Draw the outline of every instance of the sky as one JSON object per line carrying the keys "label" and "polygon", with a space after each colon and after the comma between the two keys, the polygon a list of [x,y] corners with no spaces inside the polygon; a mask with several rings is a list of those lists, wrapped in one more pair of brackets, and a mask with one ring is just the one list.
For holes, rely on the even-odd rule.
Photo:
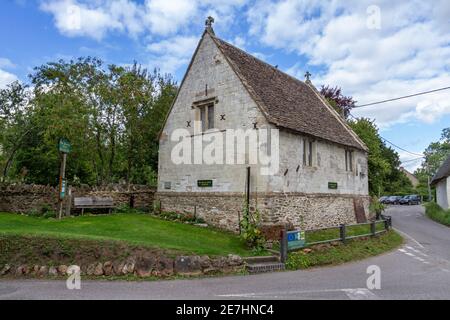
{"label": "sky", "polygon": [[[310,0],[227,0],[89,0],[2,0],[0,4],[0,89],[16,79],[26,83],[34,67],[56,60],[90,56],[100,57],[107,64],[129,65],[135,61],[151,69],[158,68],[164,73],[170,73],[180,83],[204,28],[205,17],[212,15],[215,19],[214,28],[216,35],[303,81],[306,70],[312,74],[311,80],[316,87],[327,85],[341,87],[345,95],[352,96],[359,105],[450,86],[450,0],[421,1],[371,0],[324,1]],[[421,154],[430,142],[439,140],[442,129],[450,126],[450,89],[435,93],[357,109],[352,114],[372,118],[380,129],[381,136],[411,153],[397,149],[404,166],[412,172],[422,162],[416,154]]]}

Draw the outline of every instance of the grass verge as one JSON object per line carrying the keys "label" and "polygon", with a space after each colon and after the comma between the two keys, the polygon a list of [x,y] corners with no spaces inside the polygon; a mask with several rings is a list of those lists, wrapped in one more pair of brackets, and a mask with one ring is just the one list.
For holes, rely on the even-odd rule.
{"label": "grass verge", "polygon": [[0,213],[0,235],[14,235],[47,237],[59,239],[76,239],[118,241],[122,241],[129,244],[141,245],[153,248],[172,250],[183,253],[216,256],[222,256],[230,254],[235,254],[243,256],[250,256],[254,254],[237,235],[209,228],[204,228],[178,222],[168,221],[144,214],[121,214],[89,216],[66,218],[62,220],[40,218],[7,213]]}
{"label": "grass verge", "polygon": [[395,249],[403,243],[403,238],[392,229],[386,233],[373,237],[366,237],[350,240],[345,245],[339,242],[328,244],[322,244],[310,247],[309,249],[290,253],[285,267],[290,270],[303,269],[320,266],[327,266],[341,264],[346,262],[359,260],[373,256]]}
{"label": "grass verge", "polygon": [[440,207],[437,203],[433,202],[429,202],[424,205],[425,207],[427,217],[437,222],[450,227],[450,210],[445,210]]}

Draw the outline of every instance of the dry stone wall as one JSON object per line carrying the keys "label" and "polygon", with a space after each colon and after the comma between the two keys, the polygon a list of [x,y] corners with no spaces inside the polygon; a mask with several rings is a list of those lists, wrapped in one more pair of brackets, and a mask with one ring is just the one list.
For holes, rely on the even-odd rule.
{"label": "dry stone wall", "polygon": [[[57,209],[58,199],[58,192],[56,187],[40,185],[11,184],[9,185],[0,185],[0,212],[7,212],[26,213],[35,210],[40,210],[44,206],[49,206],[55,210]],[[86,196],[112,197],[116,206],[125,205],[130,205],[130,201],[135,208],[139,208],[148,209],[152,208],[153,204],[155,189],[147,186],[135,185],[126,186],[124,185],[109,185],[105,186],[94,187],[86,186],[72,187],[72,198]]]}

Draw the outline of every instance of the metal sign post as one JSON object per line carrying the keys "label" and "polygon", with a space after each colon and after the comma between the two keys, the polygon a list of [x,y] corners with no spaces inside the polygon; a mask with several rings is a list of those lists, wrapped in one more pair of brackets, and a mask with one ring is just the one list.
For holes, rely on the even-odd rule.
{"label": "metal sign post", "polygon": [[63,205],[63,201],[65,197],[66,193],[67,186],[67,182],[65,178],[66,163],[67,159],[67,154],[70,153],[71,149],[71,145],[69,141],[65,138],[61,138],[59,141],[58,149],[62,154],[62,161],[60,166],[59,189],[58,201],[59,203],[59,214],[58,216],[60,220],[62,217]]}

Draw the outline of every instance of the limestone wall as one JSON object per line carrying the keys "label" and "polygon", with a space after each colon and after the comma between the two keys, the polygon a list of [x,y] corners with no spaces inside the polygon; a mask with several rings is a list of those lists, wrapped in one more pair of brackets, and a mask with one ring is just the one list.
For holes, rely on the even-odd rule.
{"label": "limestone wall", "polygon": [[[268,225],[286,224],[303,229],[311,229],[337,226],[343,223],[348,224],[356,223],[354,204],[354,198],[362,200],[366,216],[368,219],[370,198],[366,196],[340,195],[326,194],[279,193],[251,194],[251,211],[257,208],[261,215],[262,223]],[[245,201],[242,193],[165,193],[157,192],[156,197],[157,201],[161,201],[162,210],[184,213],[192,213],[196,212],[197,216],[202,218],[208,223],[217,227],[235,232],[239,230],[238,219],[242,214]]]}
{"label": "limestone wall", "polygon": [[[16,184],[17,185],[0,185],[0,212],[10,212],[25,213],[34,210],[39,210],[46,205],[50,205],[55,210],[57,209],[58,199],[58,195],[57,188],[49,186]],[[131,185],[132,186],[116,185],[107,185],[109,186],[93,187],[86,186],[76,187],[72,187],[72,197],[91,196],[108,197],[112,197],[116,206],[125,205],[130,205],[130,199],[134,198],[134,208],[152,208],[155,189],[147,186]]]}

